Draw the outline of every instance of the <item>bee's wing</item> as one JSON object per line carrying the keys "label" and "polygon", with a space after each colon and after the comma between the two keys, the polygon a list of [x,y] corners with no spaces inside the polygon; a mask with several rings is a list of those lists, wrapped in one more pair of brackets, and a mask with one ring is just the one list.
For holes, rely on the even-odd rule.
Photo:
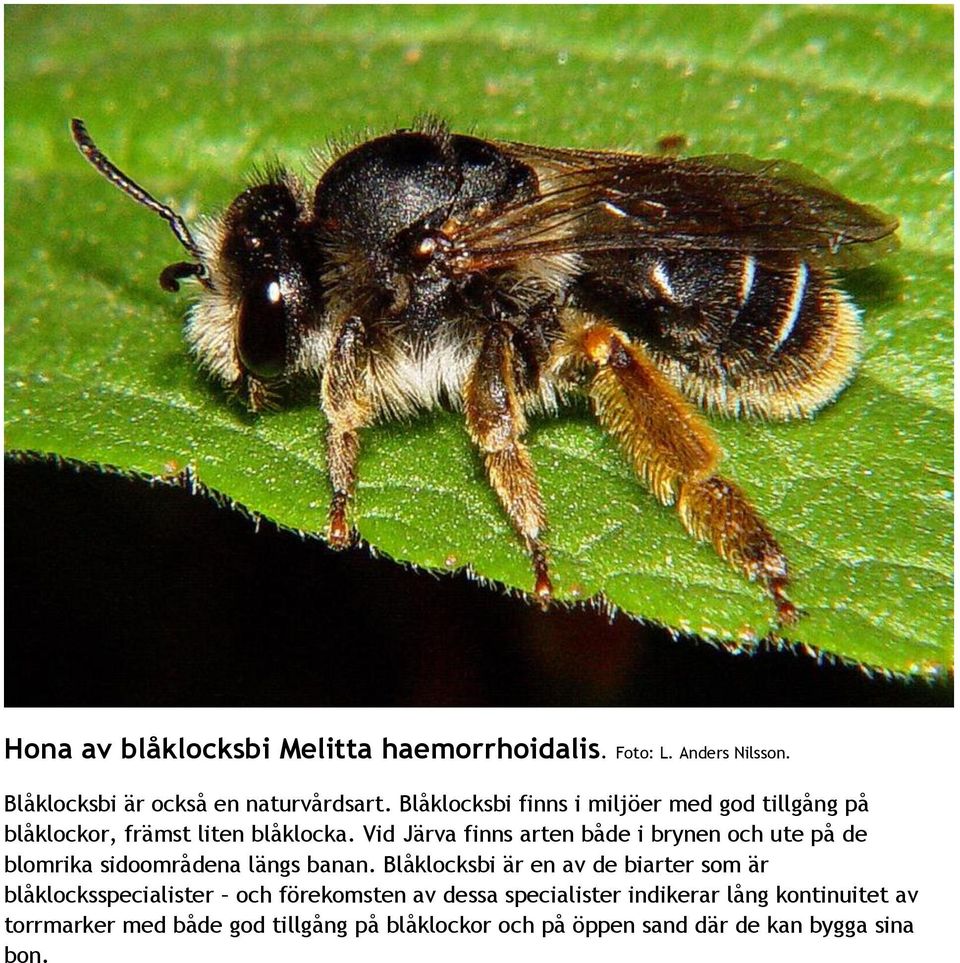
{"label": "bee's wing", "polygon": [[557,254],[654,249],[665,252],[738,252],[775,260],[781,256],[826,266],[848,267],[869,263],[896,247],[897,220],[871,207],[857,204],[836,193],[828,183],[795,163],[762,161],[736,154],[684,159],[604,152],[555,150],[519,144],[499,144],[500,149],[536,170],[540,188],[537,196],[459,225],[454,236],[467,271],[508,264],[519,259]]}
{"label": "bee's wing", "polygon": [[508,144],[501,149],[535,169],[540,182],[537,194],[508,207],[472,217],[454,226],[452,239],[460,271],[494,269],[557,256],[577,258],[590,279],[587,294],[600,295],[611,319],[637,342],[680,391],[697,404],[732,415],[750,414],[779,419],[811,414],[836,395],[850,377],[857,360],[860,328],[857,311],[831,280],[830,268],[867,264],[896,246],[897,220],[838,195],[827,183],[799,166],[730,155],[684,159],[595,152],[562,151]]}

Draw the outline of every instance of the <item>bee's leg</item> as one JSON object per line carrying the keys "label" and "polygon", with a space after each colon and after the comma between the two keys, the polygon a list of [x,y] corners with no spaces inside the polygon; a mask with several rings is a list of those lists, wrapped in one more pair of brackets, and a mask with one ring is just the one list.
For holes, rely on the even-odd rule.
{"label": "bee's leg", "polygon": [[552,593],[545,547],[541,537],[546,525],[545,510],[530,455],[520,439],[526,428],[526,420],[516,387],[514,350],[509,329],[495,323],[488,330],[478,357],[464,387],[464,405],[468,430],[474,442],[481,450],[490,482],[515,528],[523,539],[533,564],[535,579],[534,594],[544,602]]}
{"label": "bee's leg", "polygon": [[585,321],[567,329],[568,352],[596,365],[588,390],[600,423],[621,443],[638,474],[663,504],[675,504],[684,527],[698,539],[711,542],[718,554],[752,579],[760,580],[774,600],[781,624],[795,621],[799,613],[785,594],[788,578],[787,560],[771,532],[739,488],[715,473],[722,453],[710,430],[639,348],[614,327]]}
{"label": "bee's leg", "polygon": [[358,430],[372,422],[373,408],[366,393],[364,372],[367,360],[366,334],[361,319],[349,316],[340,325],[322,378],[321,391],[322,408],[328,420],[327,443],[328,470],[333,490],[328,522],[327,539],[332,548],[343,548],[349,544],[352,531],[347,520],[348,504],[354,492],[359,445]]}

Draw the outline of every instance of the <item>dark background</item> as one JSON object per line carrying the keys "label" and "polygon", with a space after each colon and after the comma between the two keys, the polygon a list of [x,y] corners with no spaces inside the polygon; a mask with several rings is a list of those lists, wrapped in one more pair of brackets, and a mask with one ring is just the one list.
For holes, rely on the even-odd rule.
{"label": "dark background", "polygon": [[402,705],[539,706],[703,706],[952,705],[952,686],[889,679],[785,649],[736,656],[693,639],[672,637],[661,629],[583,609],[543,613],[522,601],[459,577],[416,572],[358,550],[342,553],[220,506],[209,496],[52,461],[6,460],[6,706],[393,706]]}

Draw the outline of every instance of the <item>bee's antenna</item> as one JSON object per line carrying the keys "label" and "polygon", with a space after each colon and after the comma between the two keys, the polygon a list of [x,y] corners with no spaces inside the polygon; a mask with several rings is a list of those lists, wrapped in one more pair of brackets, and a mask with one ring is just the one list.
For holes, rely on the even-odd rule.
{"label": "bee's antenna", "polygon": [[[200,262],[196,270],[189,272],[201,279],[206,276],[203,254],[193,238],[182,217],[169,207],[158,202],[155,198],[116,167],[98,148],[88,133],[83,120],[74,118],[71,122],[72,137],[77,147],[87,160],[107,179],[138,203],[155,212],[168,223],[178,240],[187,251]],[[182,272],[179,276],[185,276]]]}

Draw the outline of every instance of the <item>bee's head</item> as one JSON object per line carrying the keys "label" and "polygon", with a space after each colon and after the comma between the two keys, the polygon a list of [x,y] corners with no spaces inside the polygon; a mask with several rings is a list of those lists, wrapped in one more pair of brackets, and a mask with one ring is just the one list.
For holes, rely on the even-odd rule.
{"label": "bee's head", "polygon": [[297,351],[313,314],[313,247],[307,227],[307,214],[298,181],[282,172],[269,182],[248,188],[232,202],[214,234],[215,250],[211,252],[210,267],[214,288],[232,304],[236,358],[246,374],[267,382],[283,378],[295,366]]}
{"label": "bee's head", "polygon": [[247,189],[232,202],[223,216],[203,223],[195,238],[179,214],[159,202],[111,163],[91,140],[82,121],[74,119],[70,125],[75,143],[94,167],[117,187],[164,219],[193,260],[173,263],[161,272],[159,281],[164,290],[176,292],[182,279],[196,279],[202,290],[187,322],[186,337],[201,364],[226,385],[239,391],[254,409],[261,406],[269,394],[269,385],[285,378],[300,365],[304,337],[313,319],[312,248],[306,226],[308,207],[297,179],[280,171],[267,182]]}

